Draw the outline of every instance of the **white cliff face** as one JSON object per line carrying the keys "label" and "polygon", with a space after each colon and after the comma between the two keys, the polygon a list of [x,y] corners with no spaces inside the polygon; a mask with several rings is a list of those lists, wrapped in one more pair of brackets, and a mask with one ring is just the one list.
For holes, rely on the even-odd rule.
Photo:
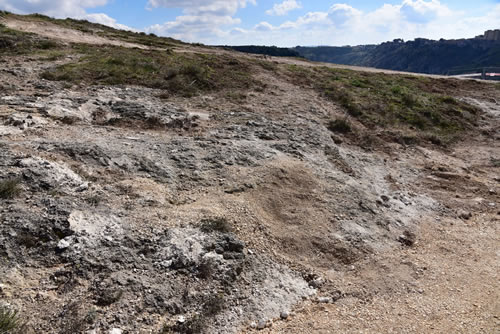
{"label": "white cliff face", "polygon": [[481,39],[495,41],[500,41],[500,29],[496,29],[494,30],[490,30],[486,31],[483,35],[478,36],[475,38]]}
{"label": "white cliff face", "polygon": [[490,30],[485,32],[485,39],[489,40],[500,41],[500,29],[496,29],[498,30]]}

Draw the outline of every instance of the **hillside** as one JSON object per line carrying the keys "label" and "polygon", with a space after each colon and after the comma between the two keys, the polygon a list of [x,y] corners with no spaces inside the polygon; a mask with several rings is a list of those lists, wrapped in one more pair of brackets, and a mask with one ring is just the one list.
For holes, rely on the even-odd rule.
{"label": "hillside", "polygon": [[224,48],[246,53],[257,54],[276,57],[300,57],[299,53],[289,48],[282,48],[274,46],[266,46],[246,45],[241,46],[224,46]]}
{"label": "hillside", "polygon": [[83,21],[57,20],[39,15],[20,16],[4,12],[0,16],[0,272],[0,334],[139,333],[428,333],[432,332],[493,333],[498,327],[498,278],[500,170],[500,84],[332,65],[291,58],[254,56],[222,48],[191,44],[141,33],[120,31]]}
{"label": "hillside", "polygon": [[447,75],[466,73],[471,70],[486,67],[500,67],[500,39],[486,39],[481,36],[481,38],[454,40],[440,40],[416,39],[412,41],[395,40],[377,45],[370,45],[338,47],[297,47],[292,49],[309,60],[370,67],[410,72]]}

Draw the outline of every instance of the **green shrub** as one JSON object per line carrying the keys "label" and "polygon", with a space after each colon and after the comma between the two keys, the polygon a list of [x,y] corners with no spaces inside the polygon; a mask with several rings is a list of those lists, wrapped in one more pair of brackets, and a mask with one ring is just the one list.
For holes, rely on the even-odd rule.
{"label": "green shrub", "polygon": [[329,122],[327,127],[330,131],[340,133],[348,133],[352,131],[350,123],[345,119],[334,119],[336,120],[332,120]]}
{"label": "green shrub", "polygon": [[56,48],[60,45],[54,41],[50,40],[43,40],[39,42],[38,43],[37,48],[44,50],[46,50]]}
{"label": "green shrub", "polygon": [[24,323],[19,316],[17,311],[10,310],[5,307],[0,307],[0,334],[20,334],[24,333],[25,324]]}
{"label": "green shrub", "polygon": [[20,184],[20,180],[18,179],[6,179],[8,180],[0,181],[0,199],[11,199],[17,196],[21,191]]}
{"label": "green shrub", "polygon": [[204,232],[207,233],[216,232],[227,233],[232,231],[232,228],[230,224],[225,218],[221,217],[216,217],[218,218],[207,218],[202,220],[200,229]]}
{"label": "green shrub", "polygon": [[418,101],[416,97],[412,94],[408,93],[404,93],[403,95],[402,93],[402,101],[405,106],[410,107],[417,105]]}
{"label": "green shrub", "polygon": [[450,96],[444,96],[440,98],[440,101],[444,103],[454,105],[458,105],[458,101],[454,98]]}

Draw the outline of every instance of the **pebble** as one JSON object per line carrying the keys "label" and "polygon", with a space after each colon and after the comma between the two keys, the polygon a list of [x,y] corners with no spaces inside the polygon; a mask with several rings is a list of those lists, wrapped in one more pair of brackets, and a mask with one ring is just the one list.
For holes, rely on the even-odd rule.
{"label": "pebble", "polygon": [[266,320],[262,319],[258,322],[257,327],[257,329],[262,330],[265,328],[266,328],[267,322]]}
{"label": "pebble", "polygon": [[70,247],[71,245],[71,241],[65,238],[63,239],[62,239],[58,242],[57,246],[56,246],[58,250],[64,250]]}
{"label": "pebble", "polygon": [[112,328],[109,332],[109,334],[122,334],[122,330],[118,328]]}
{"label": "pebble", "polygon": [[332,303],[332,299],[329,297],[319,297],[318,300],[319,303]]}
{"label": "pebble", "polygon": [[283,311],[282,313],[281,311],[280,318],[283,320],[285,320],[289,317],[289,313],[287,311]]}

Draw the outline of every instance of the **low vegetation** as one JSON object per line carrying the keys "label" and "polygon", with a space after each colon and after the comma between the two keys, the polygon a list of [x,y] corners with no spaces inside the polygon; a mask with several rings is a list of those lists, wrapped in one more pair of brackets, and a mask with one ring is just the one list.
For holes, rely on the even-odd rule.
{"label": "low vegetation", "polygon": [[16,311],[12,311],[5,307],[0,307],[0,334],[20,334],[24,333],[24,323],[21,319]]}
{"label": "low vegetation", "polygon": [[173,95],[192,96],[201,91],[215,91],[226,88],[246,90],[253,86],[255,82],[251,75],[250,65],[230,56],[220,56],[205,54],[184,54],[154,50],[144,50],[110,46],[105,46],[97,48],[87,45],[75,45],[73,52],[81,54],[81,58],[75,63],[71,63],[59,66],[42,73],[43,79],[78,83],[112,85],[139,85],[151,88],[163,89]]}
{"label": "low vegetation", "polygon": [[34,34],[27,33],[11,29],[0,23],[0,55],[5,54],[14,55],[31,54],[38,52],[48,51],[59,46],[56,42],[48,39],[42,38]]}
{"label": "low vegetation", "polygon": [[201,223],[201,230],[206,233],[215,232],[227,233],[232,231],[232,229],[231,225],[225,218],[221,217],[216,217],[218,218],[207,218],[202,220]]}
{"label": "low vegetation", "polygon": [[17,196],[21,191],[20,184],[20,180],[16,179],[10,179],[6,180],[0,181],[0,199],[11,199]]}
{"label": "low vegetation", "polygon": [[[296,84],[315,89],[324,97],[338,104],[345,110],[346,114],[358,120],[366,126],[371,128],[376,127],[388,130],[409,129],[419,134],[422,139],[433,138],[435,142],[447,143],[457,138],[465,130],[476,122],[478,115],[478,109],[464,102],[455,99],[441,92],[438,80],[421,77],[362,72],[324,67],[308,67],[293,65],[288,65],[284,70],[285,75]],[[337,132],[349,132],[347,126],[340,120],[333,120],[327,125],[331,130]]]}
{"label": "low vegetation", "polygon": [[351,126],[349,122],[345,119],[336,119],[331,121],[330,121],[327,126],[330,131],[334,132],[343,133],[347,133],[352,131]]}

